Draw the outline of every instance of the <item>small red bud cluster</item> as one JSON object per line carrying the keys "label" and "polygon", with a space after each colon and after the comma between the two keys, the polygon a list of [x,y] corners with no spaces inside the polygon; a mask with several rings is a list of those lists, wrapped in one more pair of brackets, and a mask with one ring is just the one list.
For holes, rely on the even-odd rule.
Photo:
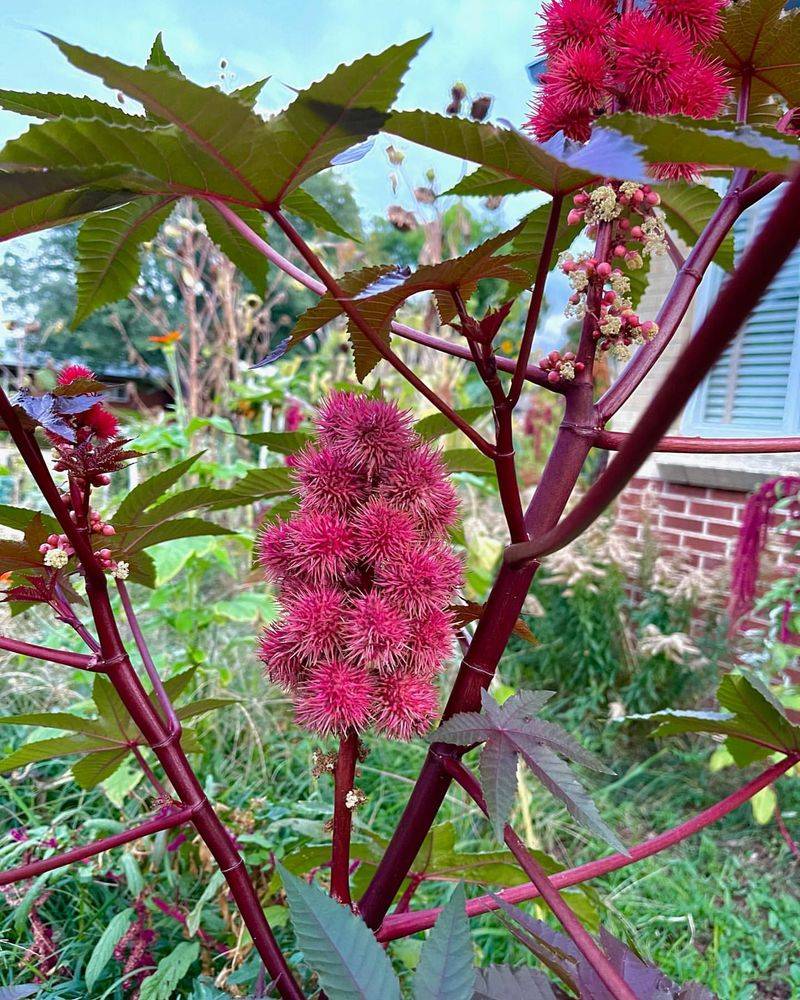
{"label": "small red bud cluster", "polygon": [[562,355],[559,351],[553,350],[539,361],[539,367],[547,373],[547,380],[551,383],[556,383],[562,380],[574,381],[575,375],[583,371],[585,367],[584,363],[575,361],[576,355],[572,352],[566,352]]}

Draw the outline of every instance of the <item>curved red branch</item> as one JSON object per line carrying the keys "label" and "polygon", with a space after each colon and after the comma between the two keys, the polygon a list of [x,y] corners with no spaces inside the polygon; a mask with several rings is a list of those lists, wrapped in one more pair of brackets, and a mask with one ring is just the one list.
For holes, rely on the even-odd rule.
{"label": "curved red branch", "polygon": [[[709,438],[685,436],[668,436],[662,438],[654,448],[653,452],[668,453],[714,454],[741,454],[786,453],[800,452],[800,437],[774,438]],[[630,437],[629,433],[598,430],[593,441],[597,447],[609,450],[620,450],[626,443]]]}

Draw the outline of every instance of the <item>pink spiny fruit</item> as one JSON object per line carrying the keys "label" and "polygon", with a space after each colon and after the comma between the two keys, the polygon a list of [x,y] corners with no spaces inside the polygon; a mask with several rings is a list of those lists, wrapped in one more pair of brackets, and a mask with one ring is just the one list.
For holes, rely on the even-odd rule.
{"label": "pink spiny fruit", "polygon": [[279,518],[273,523],[266,526],[258,539],[259,560],[267,578],[273,582],[279,582],[283,577],[288,567],[292,552],[292,546],[289,523]]}
{"label": "pink spiny fruit", "polygon": [[345,651],[349,659],[360,665],[382,669],[390,666],[403,655],[408,634],[408,625],[402,614],[378,593],[373,591],[355,599],[351,608],[345,615],[343,633]]}
{"label": "pink spiny fruit", "polygon": [[426,545],[408,549],[403,558],[383,564],[376,573],[375,583],[379,590],[397,607],[413,617],[420,617],[446,605],[450,596],[459,584],[462,576],[462,564],[447,546],[433,542]]}
{"label": "pink spiny fruit", "polygon": [[286,618],[286,630],[289,641],[298,656],[312,660],[319,659],[329,659],[339,652],[341,631],[346,607],[346,596],[337,587],[323,584],[315,587],[302,587],[283,601]]}
{"label": "pink spiny fruit", "polygon": [[290,520],[288,530],[288,540],[290,555],[293,565],[292,571],[309,581],[320,582],[333,579],[343,573],[355,557],[355,543],[353,533],[346,520],[338,515],[312,510],[304,510]]}
{"label": "pink spiny fruit", "polygon": [[569,113],[601,107],[605,103],[607,66],[606,58],[600,46],[594,42],[571,43],[551,58],[547,72],[542,79],[548,87],[552,99],[559,108]]}
{"label": "pink spiny fruit", "polygon": [[357,550],[360,558],[376,564],[398,557],[418,540],[418,534],[411,515],[379,498],[372,498],[360,509],[353,522]]}
{"label": "pink spiny fruit", "polygon": [[393,672],[380,678],[377,683],[375,693],[375,728],[392,739],[407,740],[425,733],[435,719],[438,709],[438,698],[436,689],[429,681],[409,673]]}
{"label": "pink spiny fruit", "polygon": [[612,21],[614,4],[605,0],[554,0],[544,5],[542,11],[543,24],[535,36],[548,55],[553,55],[571,44],[592,40],[601,37]]}
{"label": "pink spiny fruit", "polygon": [[[436,692],[430,683],[452,653],[454,632],[446,610],[461,582],[462,566],[446,539],[457,514],[457,497],[440,456],[413,432],[409,415],[390,403],[336,392],[324,401],[315,424],[319,440],[297,456],[293,464],[300,509],[285,520],[267,526],[259,539],[260,560],[267,578],[279,586],[283,616],[262,633],[259,655],[266,665],[268,678],[293,693],[298,723],[324,735],[368,728],[381,712],[381,731],[394,738],[409,738],[425,729],[436,714]],[[406,689],[409,693],[408,705],[401,702]],[[396,679],[383,684],[385,674]]]}
{"label": "pink spiny fruit", "polygon": [[446,477],[446,468],[439,455],[425,445],[411,452],[406,452],[392,465],[379,489],[380,496],[391,505],[408,512],[423,532],[431,536],[444,537],[457,518],[458,499],[454,489]]}
{"label": "pink spiny fruit", "polygon": [[72,384],[75,380],[84,379],[94,380],[96,376],[94,372],[85,366],[80,364],[69,364],[60,370],[57,379],[58,386],[66,386]]}
{"label": "pink spiny fruit", "polygon": [[369,671],[345,659],[319,663],[310,671],[297,702],[296,717],[300,724],[323,735],[331,733],[342,734],[349,729],[363,730],[370,722],[372,710],[374,683]]}
{"label": "pink spiny fruit", "polygon": [[428,678],[437,672],[442,662],[447,660],[452,653],[454,639],[453,624],[449,616],[437,607],[424,617],[410,621],[406,649],[407,665],[414,673]]}
{"label": "pink spiny fruit", "polygon": [[319,448],[309,446],[295,456],[292,465],[297,485],[296,490],[302,498],[302,504],[305,509],[341,514],[345,514],[356,507],[363,498],[367,487],[365,476],[353,466],[344,461],[337,451],[329,447]]}
{"label": "pink spiny fruit", "polygon": [[632,10],[621,18],[616,26],[613,38],[616,57],[612,78],[615,86],[626,98],[632,110],[652,114],[665,114],[681,96],[680,74],[686,71],[692,60],[691,46],[688,37],[678,29],[666,23],[648,18],[640,10]]}
{"label": "pink spiny fruit", "polygon": [[680,29],[697,45],[707,45],[718,37],[723,27],[722,11],[728,0],[651,0],[651,8],[660,19]]}

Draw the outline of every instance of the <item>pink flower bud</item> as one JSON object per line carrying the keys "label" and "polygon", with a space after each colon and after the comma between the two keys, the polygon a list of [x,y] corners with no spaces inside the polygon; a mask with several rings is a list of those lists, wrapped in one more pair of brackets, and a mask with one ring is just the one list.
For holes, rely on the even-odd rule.
{"label": "pink flower bud", "polygon": [[567,225],[576,225],[581,222],[584,216],[584,211],[574,208],[569,211],[567,218]]}
{"label": "pink flower bud", "polygon": [[102,535],[109,537],[116,534],[115,529],[112,525],[108,524],[104,524],[101,531]]}
{"label": "pink flower bud", "polygon": [[655,206],[660,204],[661,200],[659,194],[652,191],[646,194],[645,199],[648,204]]}
{"label": "pink flower bud", "polygon": [[623,245],[619,245],[615,247],[613,252],[615,257],[624,257],[626,253],[626,249]]}
{"label": "pink flower bud", "polygon": [[547,381],[551,383],[556,383],[560,380],[560,376],[558,372],[554,371],[550,371],[547,377]]}
{"label": "pink flower bud", "polygon": [[610,263],[603,261],[598,264],[596,268],[597,274],[604,278],[610,276],[612,269]]}

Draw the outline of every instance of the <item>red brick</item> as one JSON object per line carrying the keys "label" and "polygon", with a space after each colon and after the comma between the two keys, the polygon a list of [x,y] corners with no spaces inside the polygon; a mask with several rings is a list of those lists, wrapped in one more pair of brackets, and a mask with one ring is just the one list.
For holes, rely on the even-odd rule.
{"label": "red brick", "polygon": [[725,501],[742,504],[746,500],[749,494],[748,490],[736,491],[712,488],[708,492],[709,499],[717,501]]}
{"label": "red brick", "polygon": [[736,513],[735,509],[729,505],[715,503],[712,501],[696,501],[694,500],[689,503],[689,513],[706,518],[714,518],[718,520],[733,521]]}
{"label": "red brick", "polygon": [[701,569],[712,571],[720,568],[726,565],[726,560],[718,556],[704,555],[701,560]]}
{"label": "red brick", "polygon": [[702,535],[704,523],[701,520],[673,515],[666,514],[662,514],[660,520],[661,526],[687,532],[694,532]]}
{"label": "red brick", "polygon": [[617,522],[616,529],[619,533],[628,537],[637,538],[639,533],[638,527],[634,525]]}
{"label": "red brick", "polygon": [[666,493],[680,496],[684,496],[696,499],[704,499],[707,494],[706,488],[700,487],[688,486],[680,484],[666,483]]}
{"label": "red brick", "polygon": [[662,548],[676,549],[680,548],[681,542],[681,537],[679,533],[666,531],[659,529],[655,532]]}
{"label": "red brick", "polygon": [[687,501],[683,499],[666,496],[659,500],[658,508],[674,513],[685,514]]}
{"label": "red brick", "polygon": [[663,489],[664,485],[662,481],[657,479],[651,479],[640,477],[633,477],[629,483],[629,488],[631,487],[641,489],[653,488],[659,491]]}
{"label": "red brick", "polygon": [[691,550],[708,553],[719,554],[724,554],[727,550],[727,545],[723,542],[706,538],[683,535],[683,544]]}
{"label": "red brick", "polygon": [[710,521],[706,523],[706,531],[708,535],[724,538],[738,538],[740,531],[738,526],[734,524],[718,524]]}

